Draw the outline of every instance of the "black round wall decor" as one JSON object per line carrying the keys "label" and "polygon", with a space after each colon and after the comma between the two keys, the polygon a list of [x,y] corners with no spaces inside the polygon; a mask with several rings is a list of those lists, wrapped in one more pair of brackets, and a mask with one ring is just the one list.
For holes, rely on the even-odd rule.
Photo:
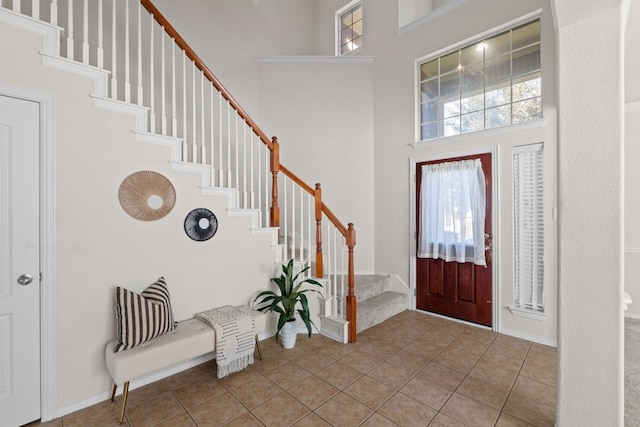
{"label": "black round wall decor", "polygon": [[185,218],[184,227],[186,234],[192,239],[196,241],[206,241],[213,237],[217,231],[218,225],[217,218],[210,210],[203,208],[196,208],[189,213]]}

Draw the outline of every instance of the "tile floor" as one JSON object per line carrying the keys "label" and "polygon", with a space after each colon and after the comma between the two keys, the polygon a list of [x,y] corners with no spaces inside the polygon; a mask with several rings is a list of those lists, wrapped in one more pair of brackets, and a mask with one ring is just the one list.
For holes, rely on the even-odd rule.
{"label": "tile floor", "polygon": [[[215,374],[215,362],[211,361],[165,379],[130,392],[124,426],[278,426],[507,426],[553,426],[555,421],[556,389],[556,349],[413,311],[406,311],[358,335],[358,343],[343,345],[319,335],[299,335],[295,349],[285,350],[272,338],[261,342],[263,358],[247,369],[219,381]],[[56,427],[117,426],[120,402],[105,402],[41,425]]]}

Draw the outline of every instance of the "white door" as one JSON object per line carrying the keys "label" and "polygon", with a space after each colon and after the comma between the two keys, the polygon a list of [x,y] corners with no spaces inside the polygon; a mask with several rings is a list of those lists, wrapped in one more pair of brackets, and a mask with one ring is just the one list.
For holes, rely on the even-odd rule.
{"label": "white door", "polygon": [[4,96],[0,96],[0,415],[0,426],[5,427],[19,426],[40,418],[40,273],[39,156],[39,103]]}

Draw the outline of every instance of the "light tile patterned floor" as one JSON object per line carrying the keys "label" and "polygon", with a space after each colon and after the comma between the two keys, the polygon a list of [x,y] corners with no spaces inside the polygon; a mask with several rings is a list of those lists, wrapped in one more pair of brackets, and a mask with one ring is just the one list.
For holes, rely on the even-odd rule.
{"label": "light tile patterned floor", "polygon": [[[215,362],[209,362],[131,392],[123,426],[165,426],[169,427],[198,426],[446,426],[553,426],[555,421],[557,349],[413,311],[406,311],[358,335],[358,343],[342,345],[316,334],[311,339],[299,334],[295,349],[285,351],[273,338],[262,342],[263,359],[244,371],[220,380],[215,375]],[[56,427],[118,426],[119,399],[115,403],[105,402],[41,425]]]}

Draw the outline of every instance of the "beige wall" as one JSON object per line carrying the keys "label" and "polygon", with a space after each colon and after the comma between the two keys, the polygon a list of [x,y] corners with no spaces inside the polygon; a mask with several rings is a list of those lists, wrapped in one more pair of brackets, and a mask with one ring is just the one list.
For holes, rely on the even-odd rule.
{"label": "beige wall", "polygon": [[[51,93],[55,96],[56,242],[56,267],[55,290],[56,296],[57,400],[58,410],[105,399],[111,385],[104,361],[105,344],[115,338],[114,289],[120,285],[139,292],[161,276],[165,276],[170,290],[175,317],[180,320],[192,317],[195,312],[222,305],[246,303],[251,294],[266,287],[275,269],[270,236],[251,237],[249,219],[228,217],[225,198],[199,196],[199,175],[171,171],[169,164],[169,148],[135,141],[133,116],[96,108],[89,94],[93,92],[93,82],[86,78],[44,67],[39,52],[43,47],[40,37],[3,24],[0,28],[0,55],[7,66],[0,67],[0,83]],[[117,194],[120,183],[128,174],[139,170],[153,170],[166,176],[175,186],[177,197],[173,210],[164,218],[150,222],[140,222],[127,215],[119,205]],[[194,242],[185,235],[183,225],[185,216],[196,207],[207,207],[217,215],[219,226],[217,234],[208,242]]]}

